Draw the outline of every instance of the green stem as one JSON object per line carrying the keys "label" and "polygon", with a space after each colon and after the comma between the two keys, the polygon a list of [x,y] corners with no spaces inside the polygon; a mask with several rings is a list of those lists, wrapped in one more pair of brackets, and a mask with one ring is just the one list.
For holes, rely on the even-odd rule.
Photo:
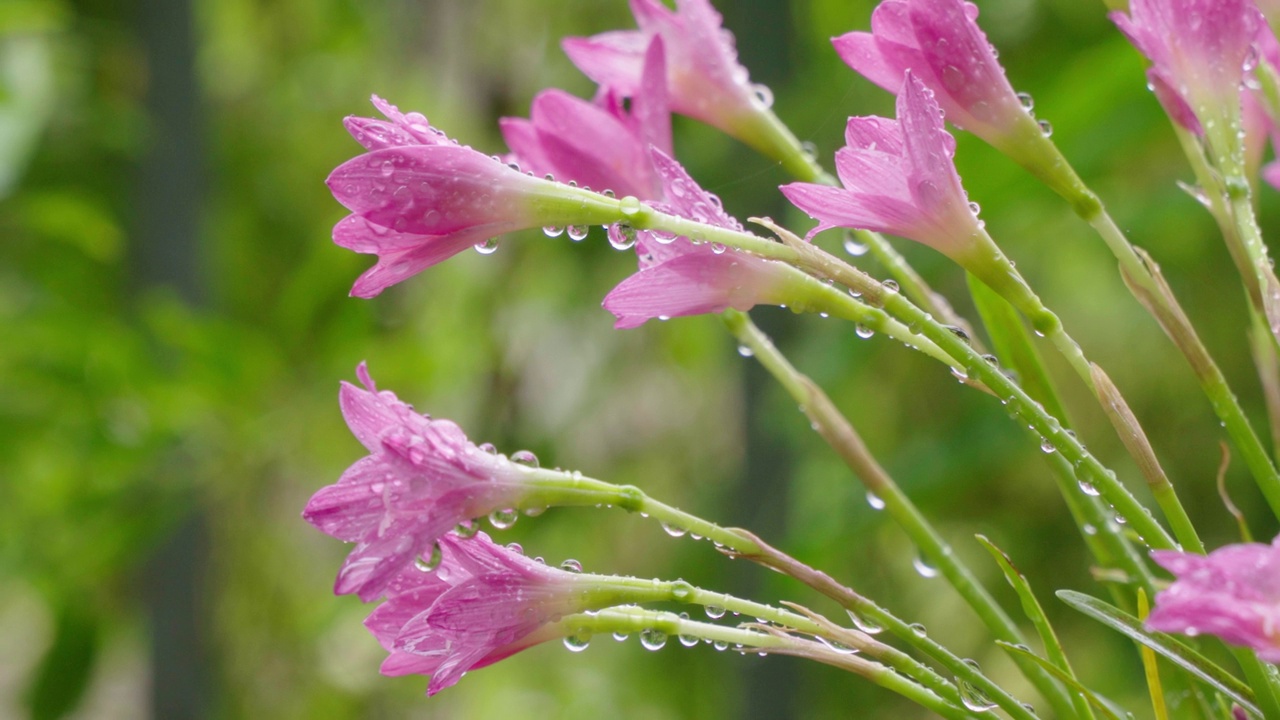
{"label": "green stem", "polygon": [[[744,313],[729,311],[722,315],[728,327],[741,343],[751,349],[755,358],[777,379],[800,406],[820,434],[836,451],[868,490],[883,502],[884,508],[924,555],[967,602],[996,638],[1015,644],[1026,643],[1019,629],[990,595],[883,468],[876,462],[858,434],[825,394],[808,378],[795,369]],[[1051,678],[1041,669],[1029,663],[1019,663],[1024,672],[1050,702],[1061,701],[1069,708],[1069,702]]]}
{"label": "green stem", "polygon": [[[1034,162],[1023,162],[1029,169],[1050,167],[1052,178],[1046,178],[1044,173],[1035,173],[1068,202],[1075,213],[1093,227],[1118,261],[1122,276],[1131,292],[1156,320],[1188,361],[1220,420],[1239,449],[1255,480],[1274,511],[1280,516],[1280,475],[1263,447],[1220,370],[1209,354],[1184,311],[1160,274],[1158,266],[1143,252],[1133,246],[1108,213],[1100,199],[1087,187],[1052,141],[1042,137],[1034,153]],[[1199,181],[1206,190],[1213,186],[1212,175],[1205,166],[1199,146],[1187,132],[1175,126],[1176,130]],[[1224,211],[1219,200],[1209,195],[1210,210],[1223,226]],[[1234,243],[1227,244],[1238,266],[1244,263]],[[1250,276],[1241,269],[1247,285]]]}
{"label": "green stem", "polygon": [[[1017,371],[1023,388],[1053,416],[1071,424],[1066,410],[1020,315],[1005,299],[970,273],[968,279],[971,295],[998,354]],[[1102,567],[1116,566],[1123,570],[1140,585],[1150,590],[1153,585],[1153,577],[1149,568],[1117,526],[1106,517],[1101,503],[1097,497],[1079,491],[1078,482],[1072,467],[1058,452],[1045,454],[1045,459],[1086,545]],[[1121,603],[1119,590],[1112,585],[1113,597]]]}
{"label": "green stem", "polygon": [[848,611],[859,627],[870,632],[886,631],[929,656],[955,675],[958,682],[965,682],[982,692],[1015,720],[1033,720],[1037,716],[1002,687],[994,683],[978,669],[935,641],[918,625],[910,625],[887,610],[836,581],[825,573],[801,562],[745,531],[741,531],[747,544],[757,549],[752,553],[740,553],[743,557],[794,578],[838,603]]}

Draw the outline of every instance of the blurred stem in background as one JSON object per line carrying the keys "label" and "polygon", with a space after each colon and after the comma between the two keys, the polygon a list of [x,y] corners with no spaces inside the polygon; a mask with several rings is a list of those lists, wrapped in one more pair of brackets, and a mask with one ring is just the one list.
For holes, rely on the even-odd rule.
{"label": "blurred stem in background", "polygon": [[[150,130],[137,177],[134,226],[129,250],[136,296],[142,301],[161,288],[172,291],[193,308],[203,305],[207,294],[200,242],[204,184],[204,144],[199,110],[202,105],[195,69],[196,42],[192,0],[141,0],[136,9],[137,34],[144,50],[149,82],[146,99]],[[206,632],[212,625],[211,607],[206,604],[210,554],[208,510],[200,498],[182,448],[172,448],[167,462],[160,463],[156,482],[185,487],[187,506],[147,563],[142,594],[147,610],[151,652],[151,716],[168,720],[197,720],[211,716],[212,678]]]}

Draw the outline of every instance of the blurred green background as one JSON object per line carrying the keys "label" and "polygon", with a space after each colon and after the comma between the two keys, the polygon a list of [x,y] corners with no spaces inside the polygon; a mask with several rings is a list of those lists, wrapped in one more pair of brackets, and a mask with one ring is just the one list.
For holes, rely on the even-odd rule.
{"label": "blurred green background", "polygon": [[[331,244],[328,230],[344,213],[322,185],[329,170],[358,151],[339,123],[348,114],[371,115],[375,92],[482,150],[502,153],[495,118],[525,114],[536,91],[556,85],[588,98],[594,90],[558,50],[559,37],[632,26],[624,0],[0,0],[0,718],[390,718],[640,718],[924,717],[923,711],[848,675],[788,658],[741,657],[672,643],[658,653],[600,638],[582,655],[545,645],[475,674],[428,701],[423,678],[380,678],[381,650],[360,624],[371,608],[330,591],[346,548],[299,519],[305,500],[363,454],[337,412],[336,385],[366,359],[376,380],[422,410],[458,420],[474,439],[645,490],[715,521],[748,527],[895,610],[1021,690],[1020,683],[953,592],[913,572],[911,544],[868,506],[856,481],[752,362],[739,357],[715,318],[690,318],[616,332],[599,299],[634,268],[633,258],[611,250],[598,229],[582,244],[530,234],[505,238],[494,256],[467,253],[367,302],[346,297],[351,282],[372,261]],[[765,309],[753,313],[800,366],[828,389],[887,467],[1012,610],[1015,601],[972,535],[980,531],[1008,550],[1042,596],[1084,680],[1137,704],[1144,695],[1133,648],[1073,614],[1050,595],[1059,586],[1096,592],[1082,547],[1039,455],[993,400],[960,386],[937,363],[833,321]],[[1265,420],[1245,341],[1243,295],[1209,216],[1174,184],[1191,176],[1144,80],[1142,62],[1108,22],[1100,0],[985,0],[981,19],[1018,89],[1031,92],[1063,148],[1136,242],[1154,253],[1252,414]],[[1103,245],[1053,196],[983,144],[960,136],[957,163],[994,236],[1130,398],[1203,533],[1215,545],[1236,539],[1213,486],[1222,432],[1184,363],[1126,292]],[[778,114],[829,159],[849,114],[892,114],[892,99],[841,65],[827,38],[869,25],[870,0],[718,0],[754,79],[773,86]],[[838,612],[803,588],[616,511],[554,510],[497,535],[553,562],[572,556],[594,571],[677,578],[771,602],[787,599]],[[677,121],[676,149],[693,174],[739,217],[770,215],[807,228],[773,188],[787,180],[774,165],[702,125]],[[1137,487],[1137,474],[1073,376],[1058,373],[1090,447]],[[903,242],[900,249],[971,318],[961,273],[930,250]],[[1263,539],[1276,532],[1242,468],[1232,466],[1227,485]],[[1262,197],[1268,229],[1276,226],[1270,189]]]}

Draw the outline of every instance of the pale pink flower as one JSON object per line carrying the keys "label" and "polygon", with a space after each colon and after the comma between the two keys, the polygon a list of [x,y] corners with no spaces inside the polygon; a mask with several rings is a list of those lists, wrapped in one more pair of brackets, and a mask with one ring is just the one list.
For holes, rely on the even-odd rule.
{"label": "pale pink flower", "polygon": [[876,117],[851,117],[846,128],[846,146],[837,151],[835,163],[843,188],[797,182],[780,188],[789,200],[820,223],[809,234],[833,227],[859,228],[902,236],[931,246],[963,264],[968,252],[985,236],[982,226],[968,200],[953,162],[955,140],[945,129],[935,95],[909,71],[897,100],[897,121]]}
{"label": "pale pink flower", "polygon": [[766,109],[749,82],[747,71],[738,61],[732,35],[722,27],[722,18],[707,0],[676,0],[676,11],[669,10],[658,0],[629,0],[639,29],[632,31],[613,31],[587,38],[568,38],[561,44],[569,57],[582,72],[603,87],[627,97],[639,97],[643,89],[641,81],[645,52],[652,37],[661,36],[666,49],[668,87],[673,111],[704,121],[735,136],[752,123],[750,118]]}
{"label": "pale pink flower", "polygon": [[1128,14],[1113,12],[1110,17],[1141,53],[1153,63],[1147,75],[1152,89],[1170,117],[1176,122],[1197,135],[1203,136],[1209,122],[1226,122],[1239,114],[1239,91],[1251,45],[1263,18],[1250,0],[1132,0]]}
{"label": "pale pink flower", "polygon": [[404,568],[388,586],[387,600],[370,615],[365,624],[389,653],[380,670],[386,675],[431,674],[428,695],[455,684],[465,672],[489,665],[535,644],[565,635],[567,630],[556,624],[563,616],[616,604],[617,596],[608,592],[590,592],[607,584],[609,579],[551,568],[514,550],[495,544],[483,532],[465,540],[451,533],[440,538],[441,563],[432,572],[413,567]]}
{"label": "pale pink flower", "polygon": [[538,175],[550,174],[562,182],[571,181],[600,190],[610,189],[618,196],[654,197],[661,193],[661,184],[652,167],[648,150],[651,145],[670,153],[672,145],[670,115],[666,91],[666,75],[663,45],[660,37],[654,37],[646,52],[639,92],[633,100],[630,111],[623,109],[620,96],[605,89],[594,104],[558,90],[543,91],[533,100],[530,119],[504,118],[500,121],[503,136],[520,166]]}
{"label": "pale pink flower", "polygon": [[339,573],[335,587],[337,594],[357,593],[365,601],[376,598],[399,571],[430,550],[439,537],[458,524],[492,512],[517,506],[530,490],[525,478],[527,470],[504,457],[482,450],[470,442],[456,424],[419,414],[389,391],[378,391],[362,362],[356,372],[366,389],[343,382],[339,402],[350,429],[371,454],[354,463],[336,483],[319,490],[309,501],[302,516],[325,533],[356,544]]}
{"label": "pale pink flower", "polygon": [[872,32],[852,32],[833,39],[834,47],[841,58],[855,70],[886,90],[899,95],[906,70],[934,92],[937,101],[951,122],[1002,149],[1011,142],[1017,126],[1030,122],[1030,117],[1007,79],[992,47],[976,22],[978,7],[962,0],[887,0],[878,5],[871,18]]}
{"label": "pale pink flower", "polygon": [[508,232],[547,225],[589,224],[611,220],[614,215],[577,199],[566,202],[566,188],[556,183],[528,176],[491,157],[448,139],[418,114],[403,115],[377,97],[373,101],[391,121],[349,117],[345,123],[350,133],[370,151],[335,168],[326,182],[337,200],[353,212],[334,228],[334,242],[357,252],[379,255],[378,264],[358,279],[351,294],[361,297],[374,297],[387,287],[471,247]]}
{"label": "pale pink flower", "polygon": [[[734,249],[707,243],[695,244],[683,236],[664,242],[651,233],[642,234],[637,245],[640,269],[617,286],[604,299],[603,306],[618,318],[615,328],[630,328],[639,326],[649,319],[675,317],[719,312],[732,308],[745,311],[758,304],[782,304],[788,301],[795,274],[788,266]],[[654,166],[663,182],[665,202],[650,203],[658,210],[704,223],[742,231],[741,223],[724,211],[718,198],[704,191],[673,158],[655,149],[651,152]]]}
{"label": "pale pink flower", "polygon": [[1176,580],[1169,588],[1156,595],[1154,608],[1145,623],[1154,630],[1192,635],[1207,634],[1217,636],[1229,643],[1254,648],[1262,660],[1280,664],[1280,535],[1269,545],[1257,543],[1228,545],[1205,556],[1174,551],[1154,551],[1152,558],[1175,576]]}

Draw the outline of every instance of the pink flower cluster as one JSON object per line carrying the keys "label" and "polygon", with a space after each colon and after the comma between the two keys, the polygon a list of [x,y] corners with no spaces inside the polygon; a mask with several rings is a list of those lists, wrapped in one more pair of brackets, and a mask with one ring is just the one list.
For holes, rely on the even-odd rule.
{"label": "pink flower cluster", "polygon": [[455,423],[419,414],[389,391],[378,391],[363,364],[356,369],[365,389],[343,382],[339,396],[340,407],[352,432],[370,454],[349,467],[337,483],[321,489],[309,501],[302,516],[326,534],[355,544],[339,573],[335,587],[336,594],[356,593],[365,602],[378,598],[402,569],[426,555],[446,532],[471,519],[517,506],[530,490],[525,478],[527,470],[502,456],[482,449],[471,443]]}
{"label": "pink flower cluster", "polygon": [[412,565],[401,569],[388,583],[386,600],[364,622],[389,655],[380,669],[387,676],[430,675],[428,695],[455,684],[469,670],[481,668],[542,642],[564,636],[567,632],[556,624],[564,616],[592,608],[581,589],[585,578],[565,570],[552,568],[524,556],[518,548],[498,546],[484,532],[465,539],[451,533],[440,538],[438,565],[429,571]]}

